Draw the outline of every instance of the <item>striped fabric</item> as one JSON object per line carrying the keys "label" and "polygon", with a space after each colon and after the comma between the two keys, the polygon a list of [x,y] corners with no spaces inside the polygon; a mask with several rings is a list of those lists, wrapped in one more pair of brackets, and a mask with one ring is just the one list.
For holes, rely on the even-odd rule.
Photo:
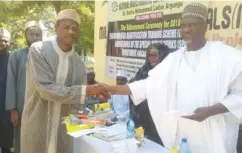
{"label": "striped fabric", "polygon": [[[31,46],[29,51],[26,78],[26,93],[24,109],[22,117],[21,140],[21,153],[72,153],[72,147],[73,147],[71,138],[66,134],[66,130],[64,124],[61,124],[61,118],[69,114],[74,104],[81,104],[80,100],[82,96],[83,85],[86,81],[85,65],[81,60],[78,54],[74,51],[68,58],[68,68],[60,70],[59,66],[60,62],[60,55],[55,50],[52,41],[44,41],[35,43]],[[67,74],[61,82],[57,81],[57,77],[59,74],[65,72]],[[60,114],[57,116],[55,108],[56,104],[60,104]],[[50,144],[51,132],[55,141]]]}

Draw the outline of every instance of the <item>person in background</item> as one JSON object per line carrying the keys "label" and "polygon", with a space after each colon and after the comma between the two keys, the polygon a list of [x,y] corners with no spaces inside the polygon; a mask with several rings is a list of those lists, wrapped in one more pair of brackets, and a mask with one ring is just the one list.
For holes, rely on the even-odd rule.
{"label": "person in background", "polygon": [[9,56],[8,49],[10,41],[10,33],[5,29],[0,29],[0,145],[1,153],[11,153],[10,148],[12,148],[13,144],[13,125],[11,124],[10,117],[10,112],[5,110],[5,100],[6,92],[7,72],[7,68]]}
{"label": "person in background", "polygon": [[98,83],[95,79],[95,73],[93,68],[87,68],[87,84],[90,85],[98,84]]}
{"label": "person in background", "polygon": [[[147,100],[145,100],[145,101],[136,106],[134,105],[132,101],[131,100],[130,106],[131,104],[131,112],[135,122],[136,127],[142,126],[144,128],[145,132],[145,136],[149,139],[161,145],[163,145],[163,144],[159,136],[152,118],[149,109],[147,102]],[[148,76],[149,71],[153,69],[156,65],[163,61],[166,57],[171,51],[171,50],[167,45],[159,43],[154,43],[156,44],[152,44],[147,48],[147,52],[145,64],[139,69],[134,78],[132,78],[129,82],[129,83],[147,78]]]}
{"label": "person in background", "polygon": [[[93,68],[88,68],[86,69],[87,77],[87,85],[95,85],[99,83],[95,80],[95,73]],[[86,97],[86,101],[85,103],[88,107],[92,107],[94,105],[92,104],[97,104],[101,102],[100,100],[92,97]]]}
{"label": "person in background", "polygon": [[[129,101],[129,96],[127,95],[112,95],[110,101],[111,105],[112,103],[112,108],[114,111],[116,117],[111,120],[114,121],[118,121],[116,120],[123,121],[127,121],[128,117],[130,116]],[[117,72],[116,80],[116,84],[119,85],[123,85],[127,84],[128,81],[127,76],[124,72],[120,71]]]}
{"label": "person in background", "polygon": [[30,21],[25,24],[24,33],[25,31],[25,38],[27,43],[27,47],[19,49],[17,49],[12,52],[11,53],[9,57],[8,68],[7,86],[6,99],[6,109],[11,111],[11,121],[15,128],[14,129],[14,152],[16,153],[20,153],[20,141],[21,115],[23,111],[25,94],[26,74],[26,70],[27,58],[29,50],[29,48],[34,42],[41,41],[42,39],[42,31],[37,21]]}

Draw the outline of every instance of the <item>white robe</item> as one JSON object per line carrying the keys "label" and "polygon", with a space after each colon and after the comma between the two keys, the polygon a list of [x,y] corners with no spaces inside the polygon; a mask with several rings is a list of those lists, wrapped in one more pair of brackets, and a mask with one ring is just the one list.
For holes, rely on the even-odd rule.
{"label": "white robe", "polygon": [[114,111],[117,118],[117,119],[122,120],[126,120],[128,119],[130,114],[129,103],[129,96],[127,95],[112,95],[111,99],[110,100],[111,104],[112,102],[112,107]]}
{"label": "white robe", "polygon": [[[132,93],[134,102],[137,105],[147,98],[150,111],[159,134],[165,146],[168,148],[179,145],[181,137],[188,137],[189,145],[193,153],[232,153],[236,152],[236,145],[237,141],[239,124],[242,116],[242,52],[220,42],[208,42],[202,49],[196,72],[190,72],[187,77],[196,77],[186,87],[183,83],[182,78],[186,83],[189,78],[184,78],[186,71],[184,68],[184,54],[185,48],[182,48],[175,52],[170,54],[165,60],[150,71],[149,76],[146,80],[137,81],[128,85]],[[189,111],[196,108],[196,107],[211,106],[217,103],[222,103],[230,112],[210,117],[202,122],[198,122],[172,116],[166,113],[174,110]],[[181,102],[193,103],[190,110],[182,106]],[[189,93],[193,90],[188,90],[188,88],[194,89],[193,93]],[[184,86],[184,90],[180,88]]]}

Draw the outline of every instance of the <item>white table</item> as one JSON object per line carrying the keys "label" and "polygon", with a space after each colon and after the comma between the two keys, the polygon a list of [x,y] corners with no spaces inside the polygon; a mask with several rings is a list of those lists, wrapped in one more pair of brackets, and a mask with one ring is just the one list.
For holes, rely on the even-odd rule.
{"label": "white table", "polygon": [[[77,139],[75,139],[75,145],[74,143],[75,149],[73,153],[110,153],[111,149],[111,147],[109,143],[107,142],[92,136],[84,136]],[[137,153],[169,153],[169,150],[168,150],[161,146],[145,138],[143,146],[138,149]]]}

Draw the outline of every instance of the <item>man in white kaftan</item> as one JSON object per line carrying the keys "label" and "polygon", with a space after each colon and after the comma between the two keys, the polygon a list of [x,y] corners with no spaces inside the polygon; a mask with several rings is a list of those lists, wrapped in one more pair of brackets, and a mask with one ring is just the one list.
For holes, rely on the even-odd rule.
{"label": "man in white kaftan", "polygon": [[[236,147],[239,125],[242,114],[242,57],[241,52],[220,42],[207,42],[205,46],[201,50],[196,53],[185,53],[183,48],[168,56],[167,59],[150,72],[149,79],[129,84],[129,87],[132,93],[135,105],[137,105],[147,97],[149,102],[148,104],[151,111],[152,117],[155,123],[160,136],[165,146],[170,148],[178,145],[182,137],[186,137],[193,153],[232,153],[236,151]],[[183,118],[178,118],[168,112],[178,111],[186,113],[190,113],[201,107],[209,107],[218,103],[223,104],[230,112],[213,116],[212,116],[201,122],[194,121]],[[195,58],[199,58],[199,66],[194,70],[189,67],[185,60],[186,55],[191,62]],[[201,57],[197,57],[199,53]],[[191,63],[195,64],[196,62]]]}
{"label": "man in white kaftan", "polygon": [[100,86],[85,86],[86,80],[85,66],[80,57],[74,50],[73,43],[78,37],[80,18],[76,11],[71,9],[67,9],[60,12],[57,17],[56,30],[57,35],[56,39],[49,41],[35,42],[29,49],[26,77],[26,92],[25,103],[22,117],[21,140],[21,153],[72,153],[72,138],[66,134],[66,129],[64,124],[61,124],[62,118],[70,113],[74,104],[83,104],[85,99],[85,95],[92,96],[101,94],[103,90]]}
{"label": "man in white kaftan", "polygon": [[205,34],[207,26],[206,22],[207,16],[207,7],[201,4],[195,3],[191,3],[185,7],[182,15],[181,28],[181,36],[187,42],[186,46],[169,55],[164,61],[151,70],[147,79],[132,83],[127,86],[106,86],[106,90],[114,94],[132,94],[133,102],[137,105],[147,98],[150,111],[159,134],[166,148],[177,147],[183,137],[187,138],[189,147],[192,153],[235,153],[238,134],[239,125],[242,115],[242,52],[220,42],[214,42],[206,41]]}

